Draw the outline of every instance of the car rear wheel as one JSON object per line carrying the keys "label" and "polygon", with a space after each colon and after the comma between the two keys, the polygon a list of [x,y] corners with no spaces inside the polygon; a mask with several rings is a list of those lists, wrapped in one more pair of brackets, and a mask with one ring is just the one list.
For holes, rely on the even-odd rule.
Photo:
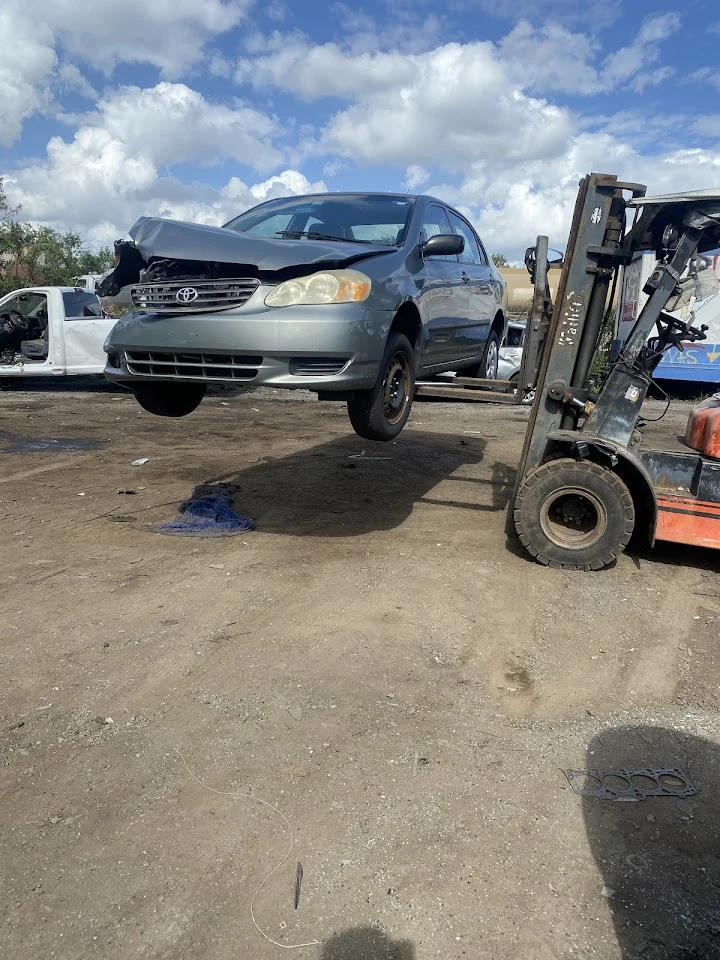
{"label": "car rear wheel", "polygon": [[352,426],[358,435],[368,440],[387,441],[394,439],[402,430],[409,416],[415,388],[415,354],[407,337],[400,333],[390,332],[376,384],[369,390],[356,391],[348,402],[348,412]]}
{"label": "car rear wheel", "polygon": [[170,417],[182,417],[191,413],[198,407],[206,392],[206,384],[164,382],[152,383],[141,382],[133,384],[132,389],[137,401],[143,409],[157,416]]}
{"label": "car rear wheel", "polygon": [[459,375],[463,376],[494,380],[497,379],[498,374],[499,354],[499,339],[497,331],[491,330],[485,345],[484,351],[480,362],[461,371]]}

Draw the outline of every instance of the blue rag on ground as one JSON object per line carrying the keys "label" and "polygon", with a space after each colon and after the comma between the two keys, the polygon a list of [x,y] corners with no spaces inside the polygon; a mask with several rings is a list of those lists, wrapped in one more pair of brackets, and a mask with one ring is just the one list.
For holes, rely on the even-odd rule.
{"label": "blue rag on ground", "polygon": [[239,489],[238,485],[226,483],[214,483],[212,484],[201,484],[195,487],[189,500],[180,505],[179,515],[175,520],[149,527],[154,532],[178,536],[216,537],[231,536],[252,531],[255,525],[253,521],[235,511],[231,505],[233,498]]}

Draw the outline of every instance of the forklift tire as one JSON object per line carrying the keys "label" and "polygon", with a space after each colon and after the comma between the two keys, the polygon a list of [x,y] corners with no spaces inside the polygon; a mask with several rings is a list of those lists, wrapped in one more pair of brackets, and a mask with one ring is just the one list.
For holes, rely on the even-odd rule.
{"label": "forklift tire", "polygon": [[131,388],[137,401],[143,409],[157,416],[178,418],[190,414],[198,407],[206,392],[206,384],[170,382],[137,382]]}
{"label": "forklift tire", "polygon": [[414,395],[416,360],[414,351],[407,337],[397,332],[391,332],[388,338],[376,383],[371,389],[355,391],[348,401],[348,412],[351,423],[356,433],[365,439],[377,441],[390,441],[399,435],[409,416]]}
{"label": "forklift tire", "polygon": [[516,530],[525,548],[539,563],[553,567],[572,570],[600,570],[614,561],[630,540],[635,522],[635,509],[628,487],[615,473],[593,462],[562,458],[544,463],[527,475],[518,492],[513,515]]}

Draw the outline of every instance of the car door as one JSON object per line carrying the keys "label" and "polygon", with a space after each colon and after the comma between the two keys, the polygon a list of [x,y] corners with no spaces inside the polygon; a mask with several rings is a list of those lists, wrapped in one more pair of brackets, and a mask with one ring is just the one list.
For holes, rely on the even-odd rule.
{"label": "car door", "polygon": [[89,291],[77,289],[73,291],[63,291],[64,317],[62,326],[65,354],[66,374],[81,374],[102,373],[107,359],[103,349],[103,344],[115,323],[115,319],[105,316],[97,296]]}
{"label": "car door", "polygon": [[448,211],[453,231],[465,239],[465,248],[459,256],[462,269],[462,277],[468,289],[468,322],[464,332],[465,346],[468,355],[478,356],[482,355],[497,308],[494,274],[483,249],[471,226],[454,211]]}
{"label": "car door", "polygon": [[[449,256],[429,256],[424,259],[425,278],[419,299],[424,331],[424,350],[420,365],[425,368],[452,362],[463,354],[469,301],[469,291],[467,285],[462,279],[462,269],[457,255]],[[421,239],[427,240],[436,234],[453,234],[446,209],[441,204],[431,203],[426,206],[423,217]]]}
{"label": "car door", "polygon": [[50,333],[48,327],[48,298],[45,292],[27,289],[6,298],[0,303],[0,362],[2,376],[25,373],[30,364],[38,375],[52,365],[52,351],[50,347]]}

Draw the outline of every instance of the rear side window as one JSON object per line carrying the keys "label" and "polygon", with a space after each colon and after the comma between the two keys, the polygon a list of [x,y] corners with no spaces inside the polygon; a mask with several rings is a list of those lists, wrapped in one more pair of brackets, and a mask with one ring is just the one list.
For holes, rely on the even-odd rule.
{"label": "rear side window", "polygon": [[450,211],[450,219],[455,233],[463,237],[465,241],[465,246],[463,252],[459,255],[461,263],[476,264],[483,264],[484,262],[481,256],[479,246],[474,233],[467,223],[455,214]]}
{"label": "rear side window", "polygon": [[92,317],[103,317],[102,308],[97,296],[93,293],[86,291],[77,291],[66,291],[62,293],[66,319],[80,319]]}

